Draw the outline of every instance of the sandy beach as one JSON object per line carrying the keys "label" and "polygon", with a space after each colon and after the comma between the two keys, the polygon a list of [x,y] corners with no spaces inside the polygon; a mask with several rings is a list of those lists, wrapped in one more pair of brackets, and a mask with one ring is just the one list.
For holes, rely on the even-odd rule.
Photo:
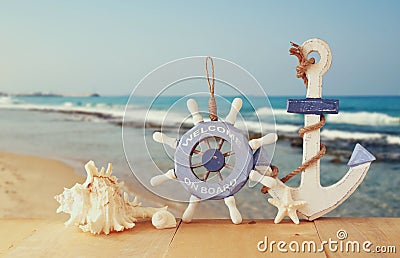
{"label": "sandy beach", "polygon": [[73,169],[62,162],[48,159],[23,155],[0,152],[0,168],[2,179],[0,182],[0,201],[1,205],[0,214],[0,218],[56,218],[62,220],[67,218],[66,215],[55,214],[58,204],[54,199],[55,195],[61,193],[64,187],[71,187],[77,182],[83,182],[84,178],[75,173]]}
{"label": "sandy beach", "polygon": [[[53,197],[63,192],[63,188],[70,188],[77,183],[84,183],[85,177],[78,174],[75,169],[60,161],[46,158],[12,153],[0,152],[0,169],[3,180],[0,183],[0,190],[2,193],[0,196],[0,218],[46,218],[54,220],[66,221],[69,216],[63,213],[57,215],[56,210],[59,206]],[[127,178],[135,186],[124,189],[133,196],[137,196],[144,206],[161,207],[167,205],[171,211],[179,218],[187,204],[183,203],[174,203],[176,202],[156,198],[153,193],[149,192],[138,182],[131,178]],[[201,205],[196,215],[201,218],[204,217],[209,218],[215,216],[208,211],[209,205]],[[81,164],[80,170],[84,173],[84,163]],[[115,171],[120,170],[116,166]],[[120,181],[125,181],[119,177]],[[212,204],[217,205],[214,201]]]}

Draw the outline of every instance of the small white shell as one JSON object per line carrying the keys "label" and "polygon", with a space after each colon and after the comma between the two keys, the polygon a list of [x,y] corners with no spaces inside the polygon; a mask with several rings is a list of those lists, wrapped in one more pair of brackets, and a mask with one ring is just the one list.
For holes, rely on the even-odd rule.
{"label": "small white shell", "polygon": [[152,223],[155,228],[160,229],[172,228],[176,227],[176,220],[173,214],[166,210],[158,210],[152,217]]}

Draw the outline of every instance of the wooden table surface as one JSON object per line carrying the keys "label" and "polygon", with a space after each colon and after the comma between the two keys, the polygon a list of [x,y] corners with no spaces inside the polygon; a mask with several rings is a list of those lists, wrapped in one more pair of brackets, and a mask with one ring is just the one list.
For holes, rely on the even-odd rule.
{"label": "wooden table surface", "polygon": [[[82,232],[76,227],[67,228],[59,221],[52,221],[41,219],[0,219],[0,255],[6,257],[140,257],[287,257],[291,256],[320,257],[400,257],[400,218],[321,218],[313,222],[301,221],[300,225],[296,225],[287,220],[275,225],[272,220],[246,220],[240,225],[234,225],[228,220],[196,220],[189,224],[178,222],[178,227],[174,229],[156,230],[149,221],[137,223],[133,229],[123,232],[106,235],[94,235]],[[376,253],[378,246],[387,253]],[[357,243],[361,251],[357,253]],[[323,249],[319,250],[324,242]],[[341,234],[337,236],[339,229]]]}

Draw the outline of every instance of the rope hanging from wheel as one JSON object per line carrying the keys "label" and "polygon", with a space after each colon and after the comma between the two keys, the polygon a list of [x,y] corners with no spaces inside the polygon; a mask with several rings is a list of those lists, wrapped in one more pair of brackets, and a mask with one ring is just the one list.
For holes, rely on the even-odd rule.
{"label": "rope hanging from wheel", "polygon": [[[206,76],[209,89],[210,95],[208,103],[209,112],[209,116],[212,122],[213,121],[218,121],[217,109],[215,97],[214,95],[215,81],[214,63],[212,57],[208,56],[206,58],[205,71],[206,69]],[[210,82],[210,78],[208,68],[208,63],[210,60],[211,66],[212,76]]]}

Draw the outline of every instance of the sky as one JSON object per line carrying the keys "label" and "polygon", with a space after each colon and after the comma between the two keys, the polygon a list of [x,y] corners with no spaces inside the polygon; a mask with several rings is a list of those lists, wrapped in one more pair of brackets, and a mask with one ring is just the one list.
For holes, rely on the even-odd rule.
{"label": "sky", "polygon": [[176,59],[192,56],[212,56],[229,60],[243,67],[255,77],[269,95],[301,95],[305,93],[301,80],[296,78],[295,70],[297,59],[289,55],[290,41],[301,43],[315,37],[325,40],[330,46],[333,57],[332,67],[324,77],[324,95],[400,95],[399,71],[400,13],[400,1],[322,1],[149,1],[16,1],[0,1],[0,92],[16,93],[47,92],[75,95],[97,92],[103,95],[128,95],[144,76],[159,66]]}

